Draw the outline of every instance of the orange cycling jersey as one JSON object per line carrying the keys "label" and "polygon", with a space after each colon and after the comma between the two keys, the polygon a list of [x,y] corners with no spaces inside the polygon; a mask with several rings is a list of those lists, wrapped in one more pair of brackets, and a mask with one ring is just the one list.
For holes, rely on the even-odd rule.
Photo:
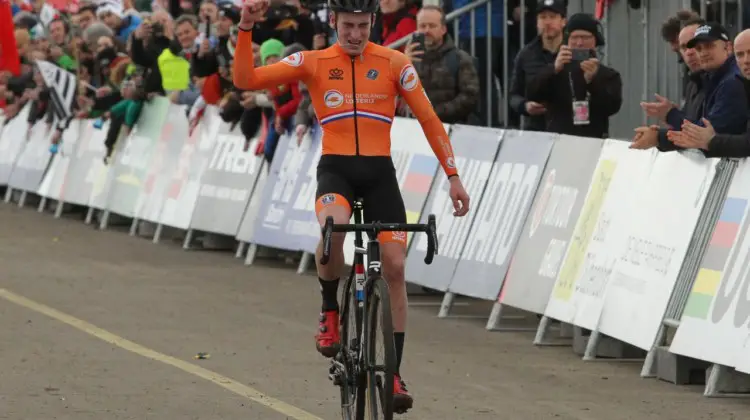
{"label": "orange cycling jersey", "polygon": [[289,56],[275,64],[254,68],[251,31],[240,31],[233,64],[233,82],[238,88],[247,90],[268,89],[295,81],[301,81],[307,85],[315,112],[323,131],[322,154],[356,156],[391,156],[390,133],[396,107],[396,100],[399,95],[403,97],[419,121],[434,152],[448,176],[457,175],[454,156],[446,130],[434,111],[421,85],[417,72],[406,56],[400,52],[368,42],[362,54],[356,57],[349,56],[338,44],[323,50],[299,52]]}

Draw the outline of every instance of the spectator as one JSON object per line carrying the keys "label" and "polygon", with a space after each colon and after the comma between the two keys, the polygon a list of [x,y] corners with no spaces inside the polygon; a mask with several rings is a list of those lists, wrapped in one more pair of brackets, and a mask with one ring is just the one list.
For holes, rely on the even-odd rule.
{"label": "spectator", "polygon": [[[177,20],[175,24],[175,30],[177,43],[180,48],[169,48],[177,52],[178,57],[171,57],[176,61],[183,60],[188,71],[188,84],[185,88],[182,85],[172,86],[176,88],[170,96],[173,103],[191,106],[200,94],[199,90],[192,81],[192,73],[189,69],[190,61],[196,50],[196,40],[198,36],[198,17],[191,15],[182,15]],[[160,56],[160,60],[164,61],[166,58]],[[166,86],[164,90],[168,90]],[[184,70],[179,71],[184,72]]]}
{"label": "spectator", "polygon": [[202,39],[197,55],[193,58],[192,63],[194,74],[198,77],[206,77],[218,73],[220,68],[226,68],[231,67],[232,55],[228,47],[231,32],[233,27],[239,22],[240,16],[240,12],[232,3],[222,5],[218,12],[219,17],[216,23],[216,29],[217,43],[213,48],[209,39]]}
{"label": "spectator", "polygon": [[371,40],[376,43],[386,46],[412,33],[416,30],[416,15],[419,10],[417,6],[407,4],[407,0],[380,0],[380,9],[371,33]]}
{"label": "spectator", "polygon": [[[750,133],[746,132],[741,134],[718,134],[718,131],[708,119],[702,118],[703,126],[688,121],[684,122],[680,131],[669,131],[668,136],[677,148],[696,148],[701,150],[709,157],[746,158],[750,156]],[[745,80],[750,79],[750,30],[744,30],[734,39],[734,53],[741,72]]]}
{"label": "spectator", "polygon": [[50,40],[51,40],[53,45],[61,46],[65,46],[68,40],[68,24],[64,20],[60,18],[56,18],[50,22],[49,27]]}
{"label": "spectator", "polygon": [[134,10],[125,11],[120,3],[113,0],[105,0],[96,8],[97,17],[115,32],[117,38],[121,43],[126,43],[131,34],[139,27],[142,21]]}
{"label": "spectator", "polygon": [[682,84],[683,92],[685,92],[690,79],[690,71],[688,67],[684,65],[683,56],[678,38],[681,31],[688,21],[695,21],[695,19],[700,19],[700,15],[692,10],[686,9],[678,11],[674,16],[669,18],[662,24],[661,33],[663,40],[669,44],[672,51],[678,54],[678,60],[680,64],[683,64],[683,82]]}
{"label": "spectator", "polygon": [[[610,117],[619,111],[622,103],[622,82],[620,74],[615,70],[600,63],[596,55],[596,48],[604,45],[605,41],[598,22],[591,14],[579,13],[570,17],[563,32],[564,41],[568,45],[562,45],[553,64],[545,66],[528,84],[527,99],[545,105],[546,111],[547,131],[565,134],[600,138],[607,137]],[[590,58],[574,57],[573,51],[584,54]]]}
{"label": "spectator", "polygon": [[448,34],[443,10],[439,6],[423,6],[417,15],[417,32],[424,34],[424,50],[416,43],[409,44],[404,52],[414,63],[423,87],[439,118],[446,123],[466,123],[476,124],[481,123],[477,114],[477,109],[480,83],[473,58],[467,53],[457,48]]}
{"label": "spectator", "polygon": [[[688,119],[695,120],[700,119],[705,93],[703,86],[701,64],[696,50],[687,46],[689,42],[695,35],[696,30],[706,23],[698,16],[692,20],[686,21],[678,36],[678,44],[680,49],[681,61],[688,67],[690,77],[684,91],[684,99],[682,110]],[[676,149],[667,137],[667,131],[655,125],[637,128],[631,148],[638,149],[648,149],[654,147],[658,147],[660,151],[668,151]]]}
{"label": "spectator", "polygon": [[269,39],[276,39],[280,41],[285,45],[290,45],[294,43],[299,43],[305,46],[306,49],[311,49],[315,32],[315,27],[310,15],[310,11],[301,6],[300,0],[272,0],[265,21],[259,23],[253,30],[253,40],[260,44]]}
{"label": "spectator", "polygon": [[[292,118],[295,114],[302,98],[299,89],[299,84],[296,82],[277,86],[269,90],[269,94],[274,104],[272,118],[269,119],[269,125],[268,134],[265,141],[265,147],[264,154],[268,163],[271,163],[277,144],[278,140],[283,133],[292,129]],[[260,51],[262,65],[269,65],[280,61],[284,56],[284,46],[281,41],[274,39],[270,39],[261,44]]]}
{"label": "spectator", "polygon": [[700,114],[692,119],[667,99],[657,95],[655,102],[641,104],[646,114],[668,124],[672,130],[680,130],[684,120],[688,120],[696,124],[702,124],[702,118],[708,119],[719,134],[741,134],[745,132],[748,118],[748,101],[744,81],[732,52],[732,47],[728,33],[721,24],[711,23],[697,28],[694,37],[686,44],[687,48],[696,48],[701,67],[704,72],[703,81],[704,97]]}
{"label": "spectator", "polygon": [[97,12],[97,6],[92,3],[87,2],[82,4],[78,11],[74,16],[74,25],[78,27],[84,31],[95,22],[97,21],[96,10]]}
{"label": "spectator", "polygon": [[537,14],[536,25],[539,35],[521,49],[515,60],[512,79],[509,90],[510,106],[519,114],[525,116],[522,127],[525,130],[542,131],[546,130],[545,114],[547,110],[544,105],[538,102],[527,100],[527,83],[547,67],[554,64],[556,55],[563,41],[563,29],[566,23],[566,7],[563,0],[540,0],[536,10]]}

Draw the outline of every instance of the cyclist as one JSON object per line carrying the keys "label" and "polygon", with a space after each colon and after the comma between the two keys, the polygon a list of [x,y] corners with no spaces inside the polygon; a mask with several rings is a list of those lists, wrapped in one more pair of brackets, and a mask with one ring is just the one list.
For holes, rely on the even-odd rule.
{"label": "cyclist", "polygon": [[[272,65],[255,68],[252,46],[252,27],[266,15],[269,0],[246,0],[243,6],[233,68],[233,81],[238,88],[250,90],[265,89],[299,80],[307,85],[322,132],[322,154],[317,170],[316,214],[322,226],[328,216],[332,216],[336,224],[350,223],[353,200],[358,196],[364,200],[364,221],[406,223],[406,213],[390,151],[390,135],[397,97],[402,96],[416,115],[437,158],[450,181],[450,196],[453,202],[455,216],[464,216],[469,211],[469,198],[459,178],[450,141],[443,125],[436,115],[408,58],[400,52],[368,42],[379,0],[329,0],[330,24],[337,32],[338,42],[327,49],[295,53]],[[404,271],[406,252],[406,232],[384,232],[379,235],[383,274],[389,285],[394,324],[397,364],[394,387],[394,412],[402,413],[412,407],[413,400],[400,376],[401,357],[403,352],[407,305]],[[324,266],[319,264],[323,248],[319,243],[316,259],[323,303],[316,343],[317,350],[326,357],[335,357],[340,347],[338,305],[337,297],[339,278],[344,265],[343,243],[345,234],[336,234],[333,239],[330,262]]]}

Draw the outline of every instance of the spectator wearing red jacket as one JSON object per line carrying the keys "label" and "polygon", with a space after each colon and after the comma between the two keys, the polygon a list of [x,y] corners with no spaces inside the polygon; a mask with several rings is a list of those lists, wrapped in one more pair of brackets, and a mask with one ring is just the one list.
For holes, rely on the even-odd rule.
{"label": "spectator wearing red jacket", "polygon": [[[274,103],[273,117],[269,119],[270,126],[266,137],[264,154],[268,162],[270,163],[274,154],[278,140],[283,133],[292,130],[292,120],[302,99],[302,95],[299,89],[299,83],[296,81],[292,83],[279,85],[273,88],[269,89],[269,95]],[[269,39],[260,46],[260,53],[263,66],[276,63],[286,56],[283,43],[276,39]]]}
{"label": "spectator wearing red jacket", "polygon": [[[409,0],[380,0],[380,13],[377,18],[372,33],[371,40],[376,43],[386,46],[412,33],[416,30],[416,15],[419,10],[418,6],[406,2]],[[403,52],[403,46],[399,49]]]}

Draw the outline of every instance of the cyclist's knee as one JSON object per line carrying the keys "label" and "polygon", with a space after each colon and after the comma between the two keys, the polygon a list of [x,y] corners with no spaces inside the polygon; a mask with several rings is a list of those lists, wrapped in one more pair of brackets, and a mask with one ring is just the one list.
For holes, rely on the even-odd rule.
{"label": "cyclist's knee", "polygon": [[404,282],[405,272],[406,249],[405,244],[399,241],[391,241],[389,242],[383,242],[381,246],[381,257],[383,264],[383,268],[386,279],[389,282]]}
{"label": "cyclist's knee", "polygon": [[339,194],[332,193],[321,195],[316,201],[315,207],[318,220],[321,226],[325,226],[324,225],[328,216],[333,217],[335,224],[345,224],[349,223],[351,212],[351,207],[346,198]]}

